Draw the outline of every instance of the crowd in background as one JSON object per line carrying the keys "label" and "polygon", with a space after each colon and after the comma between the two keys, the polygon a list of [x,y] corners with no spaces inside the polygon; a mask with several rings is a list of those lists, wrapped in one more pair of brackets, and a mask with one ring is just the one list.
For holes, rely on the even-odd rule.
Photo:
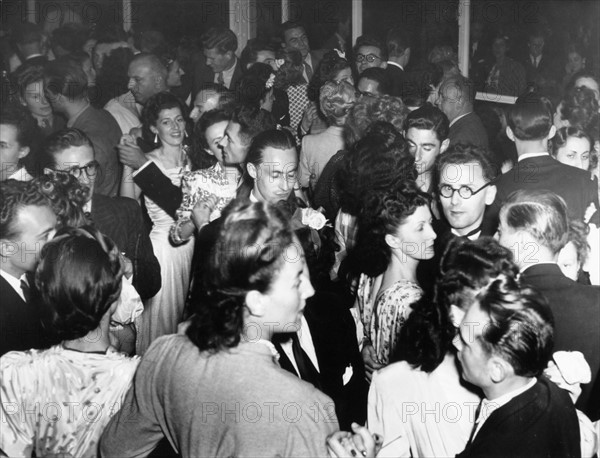
{"label": "crowd in background", "polygon": [[[482,22],[471,23],[469,76],[461,74],[452,44],[432,47],[422,61],[414,62],[415,37],[401,26],[385,30],[385,37],[362,35],[351,46],[347,16],[321,50],[313,49],[304,24],[286,21],[275,35],[250,39],[241,51],[235,33],[226,27],[205,27],[196,38],[173,43],[157,29],[128,34],[119,27],[90,29],[76,20],[48,31],[40,24],[20,23],[2,37],[2,106],[0,116],[0,233],[1,251],[0,360],[2,400],[0,450],[9,456],[326,456],[593,456],[600,449],[600,238],[598,166],[600,120],[598,62],[581,41],[566,43],[561,51],[547,49],[545,30],[533,26],[519,45],[499,29],[490,34]],[[514,96],[514,104],[496,103],[499,95]]]}

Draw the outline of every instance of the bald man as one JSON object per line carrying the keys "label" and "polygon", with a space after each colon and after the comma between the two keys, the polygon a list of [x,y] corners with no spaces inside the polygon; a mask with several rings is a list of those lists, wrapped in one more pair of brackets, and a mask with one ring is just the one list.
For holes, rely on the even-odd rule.
{"label": "bald man", "polygon": [[150,97],[160,92],[168,90],[166,83],[168,70],[156,55],[145,53],[140,53],[134,57],[128,68],[128,92],[112,99],[104,107],[116,119],[121,129],[123,134],[129,134],[132,128],[139,127],[141,124],[140,118],[141,108]]}

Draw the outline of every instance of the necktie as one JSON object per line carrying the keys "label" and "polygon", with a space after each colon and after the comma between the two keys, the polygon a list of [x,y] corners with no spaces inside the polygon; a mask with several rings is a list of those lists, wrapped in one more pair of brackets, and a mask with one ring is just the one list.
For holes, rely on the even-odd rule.
{"label": "necktie", "polygon": [[307,77],[307,84],[311,80],[313,75],[313,71],[310,65],[306,62],[304,62],[304,66]]}
{"label": "necktie", "polygon": [[225,85],[224,81],[223,72],[219,72],[217,75],[217,83],[224,86]]}
{"label": "necktie", "polygon": [[25,300],[25,302],[30,303],[31,301],[31,291],[29,285],[25,279],[21,279],[20,284]]}
{"label": "necktie", "polygon": [[314,385],[316,387],[320,389],[319,374],[309,357],[304,351],[301,346],[298,338],[297,333],[292,333],[292,349],[294,358],[299,372],[300,378]]}

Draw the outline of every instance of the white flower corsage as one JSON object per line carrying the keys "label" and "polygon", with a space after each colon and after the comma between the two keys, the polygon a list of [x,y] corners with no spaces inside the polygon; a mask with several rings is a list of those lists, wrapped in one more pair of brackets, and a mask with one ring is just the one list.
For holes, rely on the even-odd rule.
{"label": "white flower corsage", "polygon": [[317,210],[310,208],[301,208],[302,217],[301,221],[304,225],[316,230],[320,230],[327,224],[327,220],[324,214]]}
{"label": "white flower corsage", "polygon": [[285,62],[285,60],[283,59],[277,59],[276,58],[275,63],[277,67],[278,70],[281,66],[283,66]]}
{"label": "white flower corsage", "polygon": [[340,50],[336,48],[336,49],[333,50],[337,53],[340,58],[345,59],[346,59],[346,57],[345,52]]}
{"label": "white flower corsage", "polygon": [[276,77],[274,73],[271,73],[269,79],[266,81],[265,86],[267,89],[271,89],[272,88]]}

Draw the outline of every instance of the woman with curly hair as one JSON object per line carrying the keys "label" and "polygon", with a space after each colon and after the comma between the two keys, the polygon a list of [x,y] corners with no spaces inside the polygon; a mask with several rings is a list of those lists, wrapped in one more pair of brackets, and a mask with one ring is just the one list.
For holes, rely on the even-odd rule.
{"label": "woman with curly hair", "polygon": [[201,298],[195,303],[196,313],[185,334],[166,336],[156,340],[142,360],[137,376],[120,412],[114,417],[103,434],[100,449],[103,456],[146,456],[165,435],[181,456],[326,456],[325,437],[338,428],[335,414],[324,418],[325,408],[333,402],[310,384],[282,369],[277,362],[275,348],[271,341],[274,335],[298,329],[306,301],[314,292],[308,276],[303,253],[286,217],[276,208],[265,203],[236,200],[228,207],[219,221],[217,240],[207,260],[207,267],[202,278]]}
{"label": "woman with curly hair", "polygon": [[[192,257],[194,250],[194,238],[183,244],[174,247],[169,240],[169,232],[175,220],[149,198],[144,197],[144,202],[153,225],[150,236],[154,253],[160,264],[162,283],[160,291],[145,303],[145,310],[141,317],[138,330],[137,353],[142,354],[157,337],[176,332],[178,324],[182,321],[184,308],[190,281]],[[186,124],[186,108],[176,96],[166,92],[162,92],[153,96],[146,102],[142,115],[143,124],[142,131],[153,136],[158,148],[147,155],[171,181],[176,186],[181,186],[182,175],[189,170],[187,148],[184,144]],[[122,196],[140,199],[141,191],[131,177],[132,170],[125,166],[121,191]]]}
{"label": "woman with curly hair", "polygon": [[[112,241],[90,226],[79,228],[65,228],[44,246],[35,274],[34,300],[38,300],[46,318],[47,328],[62,342],[44,351],[9,352],[0,359],[3,429],[0,439],[0,449],[11,456],[59,456],[96,457],[99,438],[110,418],[120,407],[131,382],[139,361],[114,351],[109,340],[109,326],[111,313],[115,310],[121,289],[123,270],[119,258],[119,251]],[[11,410],[12,405],[19,406],[17,411]]]}
{"label": "woman with curly hair", "polygon": [[355,312],[359,319],[357,326],[363,328],[362,353],[368,378],[376,370],[387,365],[397,349],[399,334],[411,310],[410,306],[421,298],[423,292],[416,280],[416,272],[419,261],[432,258],[434,254],[433,245],[436,235],[431,225],[432,218],[429,206],[430,200],[427,194],[421,192],[414,181],[408,180],[389,190],[370,193],[365,200],[365,204],[358,218],[358,230],[356,244],[349,256],[350,271],[360,275],[359,279]]}
{"label": "woman with curly hair", "polygon": [[[444,276],[437,282],[435,300],[431,302],[422,300],[413,304],[411,313],[401,331],[397,357],[399,362],[391,364],[374,375],[370,391],[368,421],[371,431],[381,435],[388,454],[396,456],[453,456],[463,450],[473,427],[473,418],[470,414],[480,401],[480,394],[473,388],[462,385],[456,363],[456,353],[452,343],[463,316],[479,290],[500,274],[504,274],[514,278],[518,273],[518,268],[512,261],[512,252],[501,246],[494,239],[486,237],[473,241],[457,238],[451,242],[442,260],[441,267]],[[422,411],[433,412],[438,408],[447,413],[439,417],[429,416],[423,421],[420,412],[401,418],[402,405],[412,405],[418,403]],[[452,411],[447,407],[452,404]]]}

